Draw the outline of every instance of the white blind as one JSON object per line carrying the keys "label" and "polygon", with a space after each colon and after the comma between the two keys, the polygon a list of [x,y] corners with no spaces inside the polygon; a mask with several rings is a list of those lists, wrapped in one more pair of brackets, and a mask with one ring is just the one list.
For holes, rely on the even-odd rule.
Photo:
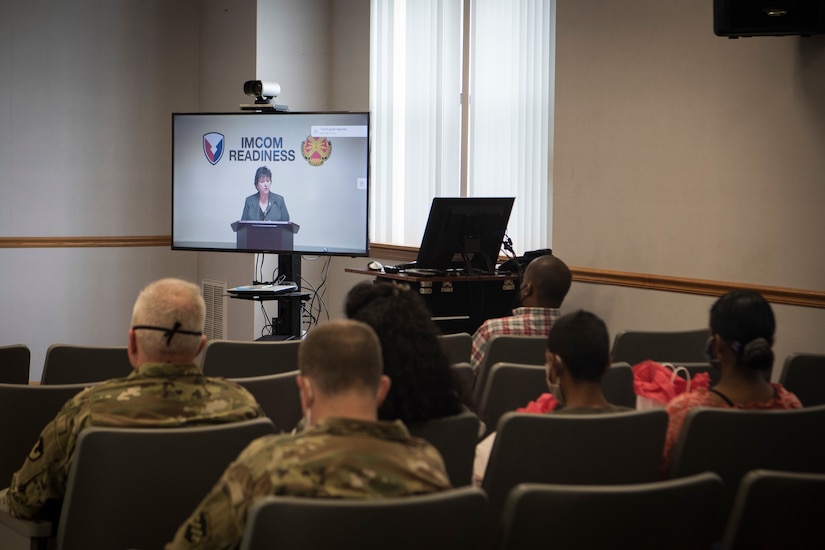
{"label": "white blind", "polygon": [[471,86],[468,185],[469,196],[516,196],[515,203],[507,231],[518,252],[549,247],[552,210],[552,119],[554,56],[555,3],[547,0],[474,0],[471,15]]}
{"label": "white blind", "polygon": [[[466,187],[468,196],[516,196],[509,232],[518,252],[548,246],[551,205],[552,89],[555,0],[474,0],[466,5],[462,0],[371,0],[370,110],[372,114],[371,233],[374,242],[418,246],[422,235],[432,197],[461,195],[461,88],[470,89],[470,100]],[[463,52],[463,10],[471,8],[469,52]],[[462,86],[462,69],[465,58],[469,64],[470,81]]]}

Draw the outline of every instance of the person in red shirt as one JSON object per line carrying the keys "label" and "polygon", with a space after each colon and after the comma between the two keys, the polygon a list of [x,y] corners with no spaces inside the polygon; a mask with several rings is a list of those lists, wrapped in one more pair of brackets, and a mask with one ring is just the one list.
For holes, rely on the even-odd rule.
{"label": "person in red shirt", "polygon": [[668,404],[669,423],[665,442],[663,472],[667,472],[672,452],[683,426],[687,413],[696,406],[744,409],[785,409],[802,408],[798,398],[779,384],[768,382],[774,361],[773,347],[775,328],[775,318],[770,304],[758,292],[747,290],[735,290],[724,295],[715,302],[710,311],[710,329],[712,335],[708,343],[708,355],[712,363],[720,369],[720,382],[713,387],[697,389],[676,397]]}

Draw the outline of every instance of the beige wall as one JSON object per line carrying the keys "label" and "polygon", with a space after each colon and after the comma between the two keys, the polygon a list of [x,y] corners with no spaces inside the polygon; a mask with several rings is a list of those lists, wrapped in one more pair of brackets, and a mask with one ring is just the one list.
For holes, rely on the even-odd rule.
{"label": "beige wall", "polygon": [[[116,2],[81,2],[4,0],[0,10],[0,237],[47,237],[45,238],[168,235],[170,230],[171,112],[198,109],[199,3],[195,1],[123,0]],[[87,345],[125,345],[132,305],[140,287],[163,275],[195,279],[197,257],[194,253],[174,253],[168,247],[110,248],[57,248],[0,248],[0,344],[25,343],[32,349],[31,378],[39,380],[47,346],[57,342]]]}
{"label": "beige wall", "polygon": [[[825,256],[821,252],[821,239],[825,232],[825,216],[820,215],[825,193],[825,36],[728,39],[713,35],[712,3],[689,0],[654,1],[562,0],[558,4],[553,247],[558,256],[574,266],[823,291],[825,287]],[[704,326],[712,299],[678,294],[576,284],[566,306],[587,307],[603,315],[613,331],[625,328],[670,329]],[[825,310],[777,305],[778,329],[776,353],[780,359],[792,351],[825,351]]]}

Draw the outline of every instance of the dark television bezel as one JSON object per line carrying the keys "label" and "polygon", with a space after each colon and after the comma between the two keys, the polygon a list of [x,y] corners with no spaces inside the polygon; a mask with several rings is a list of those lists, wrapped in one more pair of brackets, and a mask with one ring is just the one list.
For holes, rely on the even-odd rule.
{"label": "dark television bezel", "polygon": [[[171,222],[170,234],[171,250],[206,252],[219,252],[286,255],[291,254],[303,256],[332,256],[357,258],[370,256],[370,193],[371,181],[370,144],[371,116],[369,111],[228,111],[226,112],[173,112],[171,119],[172,127],[171,190],[171,202],[170,206]],[[363,251],[355,251],[289,250],[246,248],[228,248],[204,246],[176,245],[174,232],[175,152],[175,141],[174,137],[175,125],[175,117],[180,116],[200,116],[209,116],[222,115],[259,117],[264,116],[326,115],[366,115],[367,135],[366,165],[367,169],[366,212],[364,234],[365,242]]]}
{"label": "dark television bezel", "polygon": [[[432,200],[430,211],[415,265],[416,269],[433,269],[439,271],[462,270],[466,272],[468,267],[472,272],[494,273],[514,202],[516,197],[437,197]],[[480,253],[475,252],[469,261],[459,261],[454,258],[462,253],[462,243],[466,240],[468,229],[481,228],[478,234]]]}

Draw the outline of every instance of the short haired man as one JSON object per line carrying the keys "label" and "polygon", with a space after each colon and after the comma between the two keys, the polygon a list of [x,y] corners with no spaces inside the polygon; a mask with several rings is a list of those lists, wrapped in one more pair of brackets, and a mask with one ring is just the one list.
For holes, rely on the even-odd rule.
{"label": "short haired man", "polygon": [[265,436],[252,442],[228,468],[217,484],[178,531],[166,550],[189,548],[210,549],[235,548],[242,538],[249,509],[256,500],[267,495],[284,495],[329,498],[359,498],[393,497],[446,490],[451,487],[441,456],[430,444],[411,436],[400,421],[377,421],[377,410],[390,386],[390,379],[382,373],[382,354],[378,338],[368,325],[354,320],[335,320],[321,325],[309,332],[299,349],[299,375],[297,380],[307,429],[299,434]]}
{"label": "short haired man", "polygon": [[171,427],[241,421],[261,417],[265,414],[252,395],[239,385],[223,379],[205,377],[194,361],[207,340],[202,333],[205,315],[205,305],[198,286],[182,280],[169,278],[149,284],[139,295],[134,306],[128,337],[128,355],[134,371],[124,378],[113,379],[85,389],[66,403],[52,421],[46,426],[20,469],[13,475],[10,487],[0,493],[0,504],[6,505],[12,515],[25,518],[54,520],[58,518],[77,439],[81,431],[88,426],[149,427]]}
{"label": "short haired man", "polygon": [[572,280],[571,272],[565,263],[555,256],[548,254],[536,258],[527,265],[519,289],[519,307],[513,310],[512,316],[486,320],[474,333],[471,354],[471,364],[476,375],[483,361],[489,341],[492,337],[500,335],[529,336],[547,336],[554,320],[560,316],[559,309],[570,288]]}

